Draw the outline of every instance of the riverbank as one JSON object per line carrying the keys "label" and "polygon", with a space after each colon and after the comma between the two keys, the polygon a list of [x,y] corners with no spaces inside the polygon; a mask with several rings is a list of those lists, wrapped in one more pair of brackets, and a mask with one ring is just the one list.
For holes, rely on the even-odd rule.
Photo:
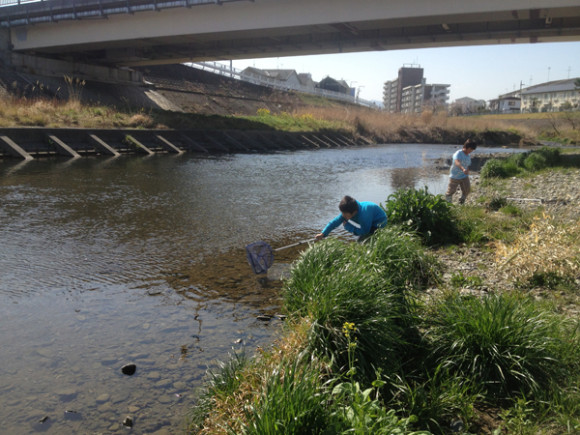
{"label": "riverbank", "polygon": [[[580,350],[577,324],[580,311],[580,234],[579,229],[580,171],[575,164],[504,180],[474,180],[473,193],[465,206],[456,206],[463,242],[424,250],[393,227],[381,232],[366,248],[329,241],[314,246],[299,258],[284,289],[285,305],[290,318],[283,338],[269,350],[261,350],[255,361],[238,360],[224,366],[226,370],[210,377],[209,395],[201,400],[190,433],[225,433],[228,429],[259,433],[263,428],[286,427],[288,433],[300,433],[301,427],[331,427],[363,433],[523,433],[574,433],[580,429],[577,388]],[[423,217],[420,204],[413,214]],[[396,299],[402,293],[409,299]]]}
{"label": "riverbank", "polygon": [[89,128],[100,129],[221,130],[259,130],[291,132],[334,132],[372,143],[427,143],[462,144],[468,136],[487,146],[510,145],[534,145],[543,140],[572,144],[580,141],[579,133],[576,129],[580,116],[578,112],[523,115],[519,117],[509,116],[487,116],[449,117],[446,113],[426,111],[420,114],[390,114],[378,110],[294,92],[284,92],[243,82],[180,65],[143,68],[145,82],[141,85],[120,85],[90,82],[68,77],[61,79],[22,74],[0,69],[0,127]]}
{"label": "riverbank", "polygon": [[[573,258],[575,249],[577,254],[580,240],[561,240],[568,228],[576,228],[580,223],[580,169],[571,168],[557,171],[551,170],[525,177],[514,177],[489,183],[482,182],[478,174],[472,175],[472,192],[466,202],[464,218],[476,220],[476,226],[483,219],[496,220],[499,228],[510,216],[522,219],[523,228],[514,228],[505,241],[491,241],[484,245],[462,244],[452,249],[444,248],[437,249],[435,253],[445,266],[446,271],[443,276],[446,286],[452,286],[453,278],[460,274],[465,278],[461,280],[463,291],[480,295],[490,292],[511,291],[518,287],[518,279],[534,264],[541,265],[543,258],[557,260],[562,260],[562,253],[569,253]],[[577,291],[560,293],[560,309],[568,313],[571,317],[580,316],[580,269],[573,284]],[[521,251],[510,263],[504,254],[508,251],[506,246],[517,245],[517,234],[521,232],[525,235],[526,226],[532,226],[535,231],[534,236],[542,236],[542,240],[520,238],[517,248]],[[541,279],[528,289],[543,298],[552,298],[554,294]],[[499,198],[507,199],[500,209],[490,209],[493,200]],[[483,218],[473,210],[478,210],[488,216]],[[481,224],[483,232],[489,230]],[[558,246],[562,242],[567,246]]]}

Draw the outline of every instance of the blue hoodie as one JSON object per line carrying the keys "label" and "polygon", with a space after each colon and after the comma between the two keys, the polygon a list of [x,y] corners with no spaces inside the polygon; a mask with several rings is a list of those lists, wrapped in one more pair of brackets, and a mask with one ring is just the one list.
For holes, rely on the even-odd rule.
{"label": "blue hoodie", "polygon": [[361,202],[357,201],[358,211],[354,217],[349,221],[354,221],[360,228],[346,221],[342,215],[340,214],[327,224],[322,233],[324,237],[328,236],[330,232],[342,224],[346,230],[356,235],[361,236],[367,235],[378,228],[384,227],[387,223],[387,216],[380,206],[372,202],[365,201]]}

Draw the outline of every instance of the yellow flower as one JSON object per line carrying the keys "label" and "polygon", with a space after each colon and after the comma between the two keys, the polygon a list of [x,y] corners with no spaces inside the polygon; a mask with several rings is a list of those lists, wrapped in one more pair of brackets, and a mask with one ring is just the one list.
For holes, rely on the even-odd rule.
{"label": "yellow flower", "polygon": [[342,330],[343,334],[348,338],[350,338],[351,334],[351,332],[354,333],[356,333],[356,328],[354,323],[352,322],[345,322],[343,325]]}

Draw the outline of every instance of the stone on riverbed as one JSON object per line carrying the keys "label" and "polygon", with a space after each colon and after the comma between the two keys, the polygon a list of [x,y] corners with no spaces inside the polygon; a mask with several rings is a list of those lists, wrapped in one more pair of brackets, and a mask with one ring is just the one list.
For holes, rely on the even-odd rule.
{"label": "stone on riverbed", "polygon": [[125,365],[121,368],[123,374],[130,376],[132,376],[136,371],[136,366],[134,363],[130,363]]}

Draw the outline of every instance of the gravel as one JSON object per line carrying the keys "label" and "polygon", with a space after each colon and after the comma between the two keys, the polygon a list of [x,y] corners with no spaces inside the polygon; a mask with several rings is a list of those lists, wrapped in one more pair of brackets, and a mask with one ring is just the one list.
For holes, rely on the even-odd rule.
{"label": "gravel", "polygon": [[[536,209],[542,210],[557,221],[572,225],[580,225],[580,169],[573,168],[565,171],[551,171],[524,178],[513,178],[499,181],[491,186],[481,184],[478,174],[472,174],[472,192],[465,203],[475,205],[484,204],[494,197],[511,198],[507,200],[520,208],[529,211]],[[481,295],[491,292],[511,290],[515,287],[514,279],[504,273],[496,262],[494,244],[491,243],[483,247],[462,244],[451,249],[445,248],[436,249],[435,253],[444,266],[443,285],[427,291],[431,294],[437,294],[445,287],[453,288],[452,278],[462,275],[467,278],[478,278],[464,281],[459,287],[462,293]],[[579,313],[580,295],[576,294],[568,303],[565,310],[571,313]],[[549,296],[551,290],[538,288],[529,290],[538,297]],[[577,277],[576,282],[580,289],[580,277]],[[457,192],[453,200],[457,201],[459,196]]]}

